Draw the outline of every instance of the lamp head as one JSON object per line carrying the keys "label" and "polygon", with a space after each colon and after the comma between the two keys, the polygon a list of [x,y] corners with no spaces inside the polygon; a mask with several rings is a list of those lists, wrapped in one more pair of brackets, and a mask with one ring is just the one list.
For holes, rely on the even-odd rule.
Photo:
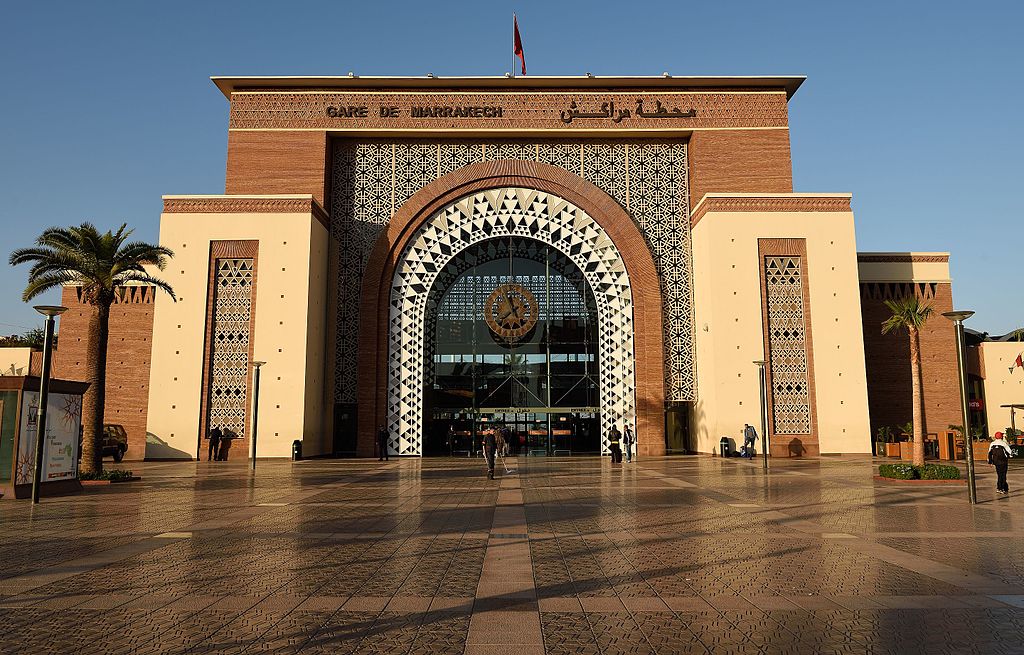
{"label": "lamp head", "polygon": [[266,364],[268,362],[264,361],[255,360],[251,362],[251,365],[257,368],[261,367],[261,366]]}
{"label": "lamp head", "polygon": [[765,365],[766,361],[762,360],[756,360],[752,362],[754,364],[760,367],[766,366]]}
{"label": "lamp head", "polygon": [[950,320],[954,322],[961,322],[969,318],[975,314],[975,311],[965,310],[945,312],[942,315]]}
{"label": "lamp head", "polygon": [[45,316],[50,317],[58,316],[67,311],[68,307],[58,306],[41,305],[33,307],[37,312]]}

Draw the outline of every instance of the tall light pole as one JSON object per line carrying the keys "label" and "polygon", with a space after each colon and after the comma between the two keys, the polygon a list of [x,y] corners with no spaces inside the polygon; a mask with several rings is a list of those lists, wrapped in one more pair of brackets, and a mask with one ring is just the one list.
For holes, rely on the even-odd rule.
{"label": "tall light pole", "polygon": [[40,377],[40,387],[36,427],[35,462],[31,495],[33,504],[38,504],[40,499],[41,475],[43,466],[46,437],[46,425],[49,384],[51,372],[53,335],[54,333],[55,317],[67,311],[67,307],[39,305],[33,308],[45,317],[45,331],[42,366]]}
{"label": "tall light pole", "polygon": [[768,469],[767,425],[766,388],[766,381],[765,360],[755,360],[753,363],[758,366],[758,374],[759,388],[762,448],[763,468],[766,473]]}
{"label": "tall light pole", "polygon": [[965,345],[963,321],[974,315],[974,311],[966,310],[962,311],[950,311],[942,314],[955,323],[956,345],[963,426],[968,479],[969,503],[977,504],[974,454],[973,445],[969,421],[968,392],[965,365]]}
{"label": "tall light pole", "polygon": [[253,361],[251,363],[254,368],[253,410],[252,433],[252,469],[254,472],[256,468],[257,448],[258,420],[259,391],[260,379],[260,370],[261,366],[267,363],[264,361]]}

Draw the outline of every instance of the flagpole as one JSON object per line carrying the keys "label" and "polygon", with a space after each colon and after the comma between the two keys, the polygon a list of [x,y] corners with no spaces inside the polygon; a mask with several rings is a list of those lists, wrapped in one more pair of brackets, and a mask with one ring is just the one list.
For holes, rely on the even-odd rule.
{"label": "flagpole", "polygon": [[515,71],[515,34],[516,16],[513,11],[513,26],[512,43],[513,47],[512,49],[511,70],[513,78],[517,77],[516,76]]}

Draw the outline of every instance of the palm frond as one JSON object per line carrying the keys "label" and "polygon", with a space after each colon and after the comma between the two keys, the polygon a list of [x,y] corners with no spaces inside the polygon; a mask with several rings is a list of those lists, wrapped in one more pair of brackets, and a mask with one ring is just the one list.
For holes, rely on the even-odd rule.
{"label": "palm frond", "polygon": [[153,286],[165,292],[176,302],[176,295],[170,284],[145,272],[127,271],[118,276],[117,283],[119,286],[131,282],[149,285]]}
{"label": "palm frond", "polygon": [[923,301],[915,293],[897,298],[883,301],[892,314],[881,325],[883,335],[902,328],[913,330],[920,329],[933,313],[932,305]]}
{"label": "palm frond", "polygon": [[28,302],[39,295],[51,289],[80,281],[76,273],[69,271],[50,273],[30,280],[22,295],[23,301]]}

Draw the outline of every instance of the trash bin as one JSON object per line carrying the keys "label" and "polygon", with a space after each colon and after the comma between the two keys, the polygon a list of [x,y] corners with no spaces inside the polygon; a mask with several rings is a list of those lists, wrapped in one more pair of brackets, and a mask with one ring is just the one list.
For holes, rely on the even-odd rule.
{"label": "trash bin", "polygon": [[723,436],[720,441],[720,451],[721,457],[726,458],[731,457],[731,449],[729,437]]}
{"label": "trash bin", "polygon": [[292,460],[297,461],[302,460],[302,444],[301,440],[294,440],[292,446]]}

